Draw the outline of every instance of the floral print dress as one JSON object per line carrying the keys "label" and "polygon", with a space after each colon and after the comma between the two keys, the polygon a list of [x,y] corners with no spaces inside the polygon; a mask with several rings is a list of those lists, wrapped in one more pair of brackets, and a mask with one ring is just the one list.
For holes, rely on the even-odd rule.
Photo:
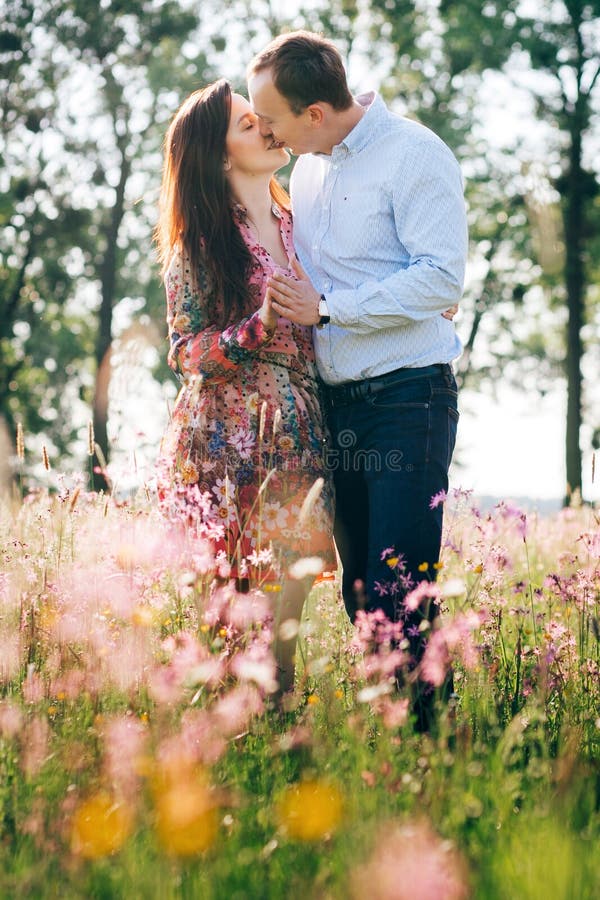
{"label": "floral print dress", "polygon": [[[254,240],[242,206],[236,206],[232,214],[253,257],[247,315],[222,331],[207,320],[205,298],[208,290],[206,274],[200,271],[195,285],[186,259],[176,252],[165,277],[170,348],[167,360],[183,383],[163,442],[159,464],[159,495],[163,508],[171,505],[197,505],[220,560],[227,559],[233,575],[282,577],[293,562],[305,556],[319,556],[327,569],[336,567],[332,540],[333,486],[326,464],[326,434],[310,327],[298,325],[280,317],[274,336],[268,333],[259,316],[268,278],[277,267],[271,255]],[[275,205],[272,209],[279,220],[282,239],[288,255],[293,254],[291,214]],[[324,478],[323,490],[312,505],[304,501],[318,477]]]}

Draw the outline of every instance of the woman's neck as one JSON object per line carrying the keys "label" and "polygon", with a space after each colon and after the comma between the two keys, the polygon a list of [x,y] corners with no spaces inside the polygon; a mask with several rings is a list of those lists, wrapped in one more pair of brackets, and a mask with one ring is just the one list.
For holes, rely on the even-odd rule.
{"label": "woman's neck", "polygon": [[237,202],[244,207],[250,220],[259,228],[271,219],[272,211],[272,201],[269,189],[269,183],[272,175],[268,175],[264,178],[254,177],[250,178],[239,176],[232,178],[230,182],[233,195]]}

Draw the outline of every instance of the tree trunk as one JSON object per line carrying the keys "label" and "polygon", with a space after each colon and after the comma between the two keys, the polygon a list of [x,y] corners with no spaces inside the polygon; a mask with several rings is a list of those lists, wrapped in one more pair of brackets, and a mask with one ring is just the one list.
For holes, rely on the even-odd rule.
{"label": "tree trunk", "polygon": [[567,173],[564,201],[565,279],[568,318],[566,340],[567,409],[566,430],[566,467],[567,489],[564,505],[569,505],[574,492],[580,492],[582,485],[582,456],[580,444],[580,433],[582,421],[582,383],[581,362],[583,351],[581,332],[584,320],[584,302],[585,274],[582,250],[584,226],[584,182],[581,163],[583,122],[578,102],[573,118],[571,129],[571,145],[569,149],[569,169]]}
{"label": "tree trunk", "polygon": [[[117,239],[124,212],[125,189],[131,170],[131,165],[122,142],[120,179],[116,191],[115,202],[110,215],[110,221],[106,230],[106,250],[100,267],[101,293],[101,302],[95,352],[97,372],[93,405],[93,420],[95,441],[100,449],[99,460],[101,469],[109,460],[110,455],[107,430],[109,406],[109,396],[112,336],[112,319],[115,300],[117,268]],[[107,490],[109,486],[107,479],[101,471],[94,475],[94,490]]]}

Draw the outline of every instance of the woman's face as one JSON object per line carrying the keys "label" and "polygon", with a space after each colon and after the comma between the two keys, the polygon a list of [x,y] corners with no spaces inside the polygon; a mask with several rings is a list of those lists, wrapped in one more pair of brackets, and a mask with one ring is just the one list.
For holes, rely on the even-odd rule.
{"label": "woman's face", "polygon": [[226,149],[228,165],[227,174],[237,172],[249,175],[272,174],[287,164],[290,156],[283,147],[275,146],[272,136],[266,139],[259,133],[258,120],[249,103],[243,96],[233,93],[231,99],[231,114],[226,139]]}

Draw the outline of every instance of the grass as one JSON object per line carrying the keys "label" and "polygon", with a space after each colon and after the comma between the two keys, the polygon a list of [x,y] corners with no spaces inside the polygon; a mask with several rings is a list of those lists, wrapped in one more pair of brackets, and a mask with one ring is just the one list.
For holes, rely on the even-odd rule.
{"label": "grass", "polygon": [[58,495],[39,494],[2,508],[0,533],[0,896],[15,898],[322,898],[535,900],[592,900],[600,893],[600,645],[599,641],[600,531],[594,510],[582,508],[539,519],[503,504],[484,515],[461,492],[448,503],[443,564],[439,577],[442,628],[432,640],[431,672],[454,667],[457,700],[440,711],[435,735],[416,734],[402,697],[392,692],[385,646],[374,647],[369,623],[356,633],[344,617],[336,581],[322,581],[313,589],[302,624],[296,707],[281,715],[269,708],[272,626],[258,598],[236,595],[229,587],[210,593],[214,565],[192,530],[172,530],[145,499],[121,505],[103,496],[64,489]]}

